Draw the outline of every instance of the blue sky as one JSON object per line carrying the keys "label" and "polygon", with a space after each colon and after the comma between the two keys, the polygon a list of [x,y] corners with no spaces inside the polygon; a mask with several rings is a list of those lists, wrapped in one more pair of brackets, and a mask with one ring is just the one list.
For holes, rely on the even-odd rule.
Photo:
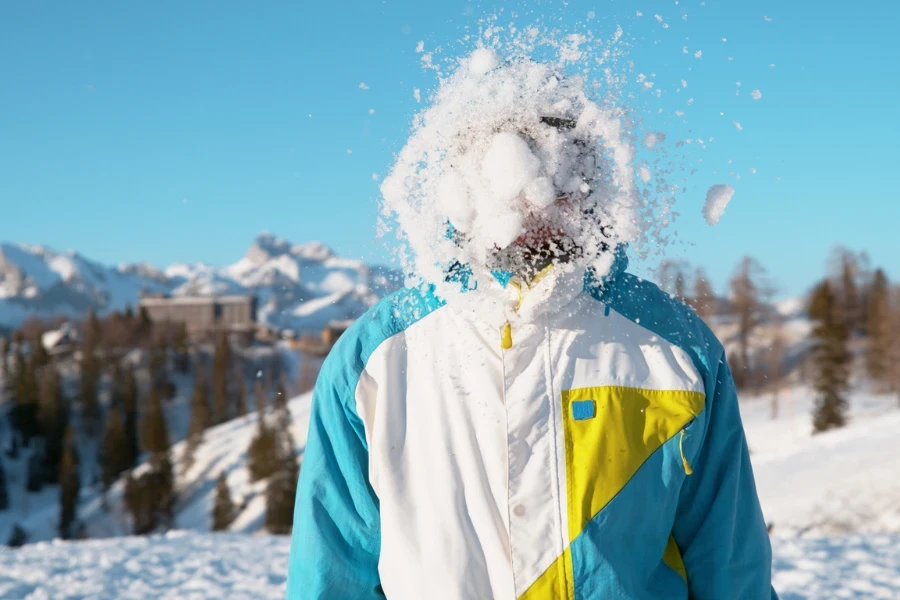
{"label": "blue sky", "polygon": [[[697,169],[677,203],[677,241],[666,253],[705,267],[721,290],[739,257],[752,253],[766,266],[784,296],[802,293],[823,271],[829,249],[837,243],[868,252],[874,262],[900,278],[897,183],[900,72],[893,57],[900,56],[900,2],[865,3],[689,0],[658,2],[431,2],[390,0],[383,2],[42,2],[0,3],[0,240],[71,248],[106,263],[145,261],[161,266],[190,260],[223,265],[239,258],[257,233],[266,230],[296,242],[319,239],[345,255],[383,263],[391,257],[375,234],[378,192],[372,173],[383,175],[405,140],[412,114],[423,107],[413,99],[413,88],[433,89],[435,77],[419,68],[417,41],[451,54],[466,46],[455,42],[482,17],[500,11],[518,11],[517,23],[528,24],[539,14],[563,29],[585,22],[597,35],[610,36],[618,24],[635,40],[632,56],[638,72],[655,73],[662,99],[638,98],[637,105],[663,108],[663,115],[647,115],[647,122],[677,137],[714,137],[706,150],[687,148],[687,159]],[[738,190],[719,226],[711,229],[699,215],[706,188],[723,181]],[[689,97],[696,99],[683,119],[675,115]],[[763,91],[759,102],[749,96],[754,88]],[[677,93],[682,78],[690,85]],[[666,29],[653,18],[663,15]]]}

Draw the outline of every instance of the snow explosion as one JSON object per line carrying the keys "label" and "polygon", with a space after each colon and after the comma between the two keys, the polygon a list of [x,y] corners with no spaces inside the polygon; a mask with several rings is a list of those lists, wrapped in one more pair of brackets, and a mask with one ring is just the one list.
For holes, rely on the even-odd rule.
{"label": "snow explosion", "polygon": [[[486,36],[477,49],[456,62],[448,76],[442,76],[428,107],[416,116],[407,144],[397,156],[392,171],[382,182],[382,217],[397,231],[401,242],[398,254],[413,283],[432,283],[446,300],[472,288],[489,289],[499,271],[516,274],[527,281],[549,265],[564,271],[581,272],[591,268],[600,278],[610,271],[618,246],[644,242],[670,223],[671,200],[658,198],[674,189],[637,157],[635,121],[617,88],[628,76],[618,76],[616,44],[622,36],[621,28],[605,48],[577,33],[560,39],[539,40],[536,28],[530,28],[506,45]],[[665,136],[659,132],[644,140],[644,151],[657,152]],[[422,59],[430,68],[433,63],[430,52]],[[600,76],[590,79],[595,68]]]}

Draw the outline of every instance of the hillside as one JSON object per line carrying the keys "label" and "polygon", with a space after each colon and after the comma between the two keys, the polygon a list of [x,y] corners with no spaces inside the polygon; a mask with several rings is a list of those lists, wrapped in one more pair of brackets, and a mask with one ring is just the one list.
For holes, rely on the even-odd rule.
{"label": "hillside", "polygon": [[[900,598],[900,490],[894,467],[900,460],[900,450],[889,440],[894,426],[900,423],[900,410],[894,397],[854,393],[851,423],[842,430],[811,436],[809,422],[810,395],[804,388],[794,388],[782,401],[782,415],[775,421],[769,415],[769,398],[747,399],[742,406],[759,491],[767,519],[773,523],[774,584],[782,600],[837,598]],[[197,480],[183,492],[178,508],[177,525],[191,531],[172,531],[162,536],[32,544],[18,550],[0,548],[0,597],[127,599],[174,598],[283,598],[290,540],[285,536],[240,535],[260,530],[263,507],[260,484],[247,484],[244,450],[256,425],[256,416],[248,416],[209,430],[188,478]],[[208,534],[214,479],[224,469],[235,500],[247,502],[230,533]],[[96,497],[83,505],[92,534],[117,534],[115,518],[104,514]],[[303,447],[311,396],[303,395],[290,403],[298,449]],[[52,511],[34,517],[34,524],[54,517]],[[114,505],[117,490],[109,498]]]}
{"label": "hillside", "polygon": [[259,321],[279,329],[319,330],[331,320],[356,318],[381,297],[397,287],[398,275],[394,270],[336,256],[330,248],[318,242],[296,245],[268,233],[256,237],[244,256],[234,264],[219,268],[201,264],[175,264],[162,271],[145,264],[106,266],[73,252],[60,253],[46,247],[0,243],[0,329],[14,329],[28,318],[83,317],[91,307],[101,314],[136,306],[142,292],[171,294],[177,296],[236,294],[254,294],[259,300]]}

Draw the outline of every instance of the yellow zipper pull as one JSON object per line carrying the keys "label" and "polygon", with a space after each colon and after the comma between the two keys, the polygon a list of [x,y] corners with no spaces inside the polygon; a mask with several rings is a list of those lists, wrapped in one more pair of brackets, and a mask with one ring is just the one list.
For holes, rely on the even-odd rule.
{"label": "yellow zipper pull", "polygon": [[692,475],[693,471],[690,465],[685,456],[683,448],[683,442],[685,434],[685,430],[682,428],[679,443],[679,447],[683,464],[684,470],[686,475]]}
{"label": "yellow zipper pull", "polygon": [[503,326],[501,330],[501,348],[506,351],[512,347],[512,343],[511,326],[508,320]]}

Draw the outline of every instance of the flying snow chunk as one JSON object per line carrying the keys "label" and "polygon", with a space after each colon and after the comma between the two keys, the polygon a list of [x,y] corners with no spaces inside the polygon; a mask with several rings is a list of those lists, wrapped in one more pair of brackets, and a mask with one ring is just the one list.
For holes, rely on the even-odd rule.
{"label": "flying snow chunk", "polygon": [[738,131],[742,131],[743,129],[743,128],[740,122],[736,121],[733,122],[734,125]]}
{"label": "flying snow chunk", "polygon": [[360,82],[359,86],[359,89],[363,90],[367,90],[369,89],[368,85],[364,82]]}
{"label": "flying snow chunk", "polygon": [[734,188],[727,184],[717,184],[710,187],[707,193],[705,203],[702,212],[705,219],[710,226],[716,226],[724,213],[727,206],[734,194]]}
{"label": "flying snow chunk", "polygon": [[415,88],[413,92],[414,99],[415,99],[417,103],[421,103],[421,93],[419,88]]}
{"label": "flying snow chunk", "polygon": [[424,41],[422,40],[423,41],[419,41],[415,49],[415,53],[420,53],[424,52]]}
{"label": "flying snow chunk", "polygon": [[511,200],[519,194],[532,179],[536,178],[541,167],[541,161],[533,154],[526,141],[517,134],[509,132],[502,132],[494,136],[482,162],[482,174],[488,182],[494,194],[499,198],[505,200]]}
{"label": "flying snow chunk", "polygon": [[473,52],[469,59],[469,63],[468,67],[469,71],[472,75],[479,76],[483,75],[497,67],[499,64],[498,56],[494,50],[489,48],[479,48]]}
{"label": "flying snow chunk", "polygon": [[702,58],[702,50],[699,50],[694,54],[695,58],[700,59]]}
{"label": "flying snow chunk", "polygon": [[665,134],[661,132],[648,132],[644,137],[643,144],[646,149],[653,149],[657,144],[665,141]]}
{"label": "flying snow chunk", "polygon": [[754,100],[759,100],[762,96],[762,92],[758,89],[752,91],[751,95]]}
{"label": "flying snow chunk", "polygon": [[648,183],[651,179],[651,173],[648,167],[642,165],[639,170],[639,177],[644,183]]}
{"label": "flying snow chunk", "polygon": [[545,208],[553,204],[556,199],[555,189],[552,181],[547,177],[538,177],[527,184],[524,190],[526,198],[530,204],[539,208]]}

